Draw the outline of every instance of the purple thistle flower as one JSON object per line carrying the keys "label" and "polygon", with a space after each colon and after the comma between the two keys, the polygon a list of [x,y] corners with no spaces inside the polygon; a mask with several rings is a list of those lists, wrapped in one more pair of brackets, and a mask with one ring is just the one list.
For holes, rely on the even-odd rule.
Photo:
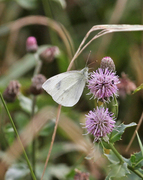
{"label": "purple thistle flower", "polygon": [[99,107],[101,108],[96,107],[98,108],[93,110],[95,111],[89,111],[88,115],[86,115],[86,119],[85,128],[87,128],[88,133],[92,134],[94,137],[94,142],[101,139],[103,136],[103,138],[107,136],[107,134],[111,133],[115,125],[115,118],[113,117],[113,113],[110,113],[108,110],[108,108],[105,109],[104,107]]}
{"label": "purple thistle flower", "polygon": [[93,97],[99,99],[97,100],[107,101],[111,100],[108,98],[113,97],[113,95],[118,96],[117,91],[118,91],[117,84],[119,84],[119,79],[117,75],[115,75],[115,72],[111,71],[108,70],[108,68],[104,69],[99,68],[96,70],[97,71],[90,74],[90,77],[88,81],[88,85],[87,85],[89,90],[90,90],[89,94],[93,94]]}

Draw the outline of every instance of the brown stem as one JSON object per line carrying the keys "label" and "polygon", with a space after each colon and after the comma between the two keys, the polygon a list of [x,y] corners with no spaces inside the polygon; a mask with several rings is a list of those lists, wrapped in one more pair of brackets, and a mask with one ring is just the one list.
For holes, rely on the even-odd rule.
{"label": "brown stem", "polygon": [[47,166],[49,160],[53,145],[55,138],[58,125],[60,115],[61,109],[62,106],[60,104],[58,107],[58,110],[55,124],[54,131],[53,133],[51,142],[48,154],[46,160],[44,168],[41,179],[42,180]]}

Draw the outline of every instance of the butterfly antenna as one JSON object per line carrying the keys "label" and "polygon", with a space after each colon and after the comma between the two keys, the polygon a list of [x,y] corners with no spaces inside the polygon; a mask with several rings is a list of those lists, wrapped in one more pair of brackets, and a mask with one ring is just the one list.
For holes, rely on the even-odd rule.
{"label": "butterfly antenna", "polygon": [[91,49],[88,55],[87,61],[86,62],[86,67],[89,60],[91,53]]}

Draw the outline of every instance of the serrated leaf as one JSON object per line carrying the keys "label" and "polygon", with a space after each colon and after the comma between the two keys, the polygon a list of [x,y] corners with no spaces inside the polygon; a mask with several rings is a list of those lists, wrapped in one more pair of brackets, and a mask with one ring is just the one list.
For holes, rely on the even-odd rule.
{"label": "serrated leaf", "polygon": [[133,92],[133,94],[143,89],[143,82],[141,85],[136,88]]}
{"label": "serrated leaf", "polygon": [[133,122],[131,123],[126,125],[124,124],[123,123],[116,127],[114,129],[110,135],[110,142],[113,143],[121,139],[121,137],[124,132],[126,128],[131,127],[136,125],[137,124]]}
{"label": "serrated leaf", "polygon": [[143,158],[141,150],[140,152],[136,153],[135,152],[132,156],[131,154],[130,160],[131,164],[134,168],[141,168],[143,165]]}
{"label": "serrated leaf", "polygon": [[[130,173],[127,178],[124,180],[141,180],[143,178],[141,178],[133,172],[131,171],[130,170],[131,175]],[[139,172],[143,174],[143,170],[142,169],[138,169]]]}
{"label": "serrated leaf", "polygon": [[[21,108],[25,111],[29,113],[31,113],[32,109],[32,100],[30,98],[23,96],[25,95],[19,94],[18,97],[20,104]],[[35,110],[36,113],[38,109],[36,105]]]}
{"label": "serrated leaf", "polygon": [[120,161],[119,160],[112,151],[111,149],[109,154],[106,154],[104,150],[104,154],[106,156],[110,162],[114,164],[118,164]]}
{"label": "serrated leaf", "polygon": [[109,179],[113,177],[119,178],[127,176],[129,173],[130,175],[130,172],[127,167],[128,164],[127,163],[123,163],[123,164],[118,163],[118,164],[115,165],[115,164],[110,165],[110,168],[111,170],[108,176],[108,180]]}

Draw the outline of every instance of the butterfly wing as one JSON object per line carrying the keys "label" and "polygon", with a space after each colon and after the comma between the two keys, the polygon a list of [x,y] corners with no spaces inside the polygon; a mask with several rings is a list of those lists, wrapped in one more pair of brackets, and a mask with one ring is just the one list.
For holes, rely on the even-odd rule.
{"label": "butterfly wing", "polygon": [[70,71],[56,75],[46,81],[42,86],[44,90],[52,96],[53,100],[62,105],[63,106],[70,107],[76,104],[79,100],[82,94],[87,78],[87,74],[88,69],[86,72],[83,72],[84,69],[80,71]]}

